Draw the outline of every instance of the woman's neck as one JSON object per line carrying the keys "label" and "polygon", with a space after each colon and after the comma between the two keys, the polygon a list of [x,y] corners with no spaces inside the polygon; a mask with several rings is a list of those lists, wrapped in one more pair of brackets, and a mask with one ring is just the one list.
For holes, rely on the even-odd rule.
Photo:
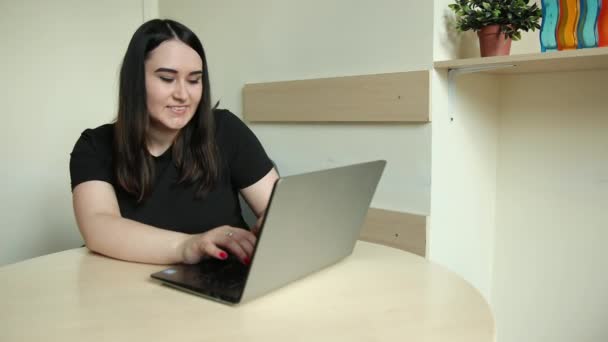
{"label": "woman's neck", "polygon": [[156,127],[154,128],[152,124],[149,128],[146,139],[147,147],[150,154],[154,156],[159,156],[163,154],[173,143],[179,131],[158,129],[160,128]]}

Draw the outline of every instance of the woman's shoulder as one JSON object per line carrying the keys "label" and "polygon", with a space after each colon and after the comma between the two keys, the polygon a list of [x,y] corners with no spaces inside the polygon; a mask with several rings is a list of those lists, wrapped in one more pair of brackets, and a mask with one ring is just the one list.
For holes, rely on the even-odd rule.
{"label": "woman's shoulder", "polygon": [[240,121],[240,119],[233,113],[229,110],[227,109],[217,108],[213,110],[214,117],[215,123],[216,121],[216,126],[220,127],[223,125],[227,125],[234,124],[236,120]]}
{"label": "woman's shoulder", "polygon": [[88,128],[83,131],[74,148],[74,152],[85,150],[98,153],[111,155],[114,138],[114,124],[110,123],[99,126],[95,128]]}
{"label": "woman's shoulder", "polygon": [[95,128],[91,128],[84,130],[83,134],[88,134],[94,137],[94,138],[106,140],[112,140],[114,135],[114,123],[110,123],[108,124],[104,124]]}
{"label": "woman's shoulder", "polygon": [[236,115],[227,109],[213,109],[217,137],[221,140],[226,139],[233,139],[238,137],[242,135],[243,129],[247,127],[245,123]]}

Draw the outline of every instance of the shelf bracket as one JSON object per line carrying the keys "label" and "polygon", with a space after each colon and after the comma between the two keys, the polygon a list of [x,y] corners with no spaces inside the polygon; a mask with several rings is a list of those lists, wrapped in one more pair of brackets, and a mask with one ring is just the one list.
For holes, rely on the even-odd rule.
{"label": "shelf bracket", "polygon": [[516,66],[512,64],[504,64],[506,65],[483,66],[473,67],[451,68],[448,69],[448,109],[450,117],[450,122],[454,121],[455,111],[456,91],[455,82],[455,78],[460,75],[463,74],[473,73],[510,67]]}

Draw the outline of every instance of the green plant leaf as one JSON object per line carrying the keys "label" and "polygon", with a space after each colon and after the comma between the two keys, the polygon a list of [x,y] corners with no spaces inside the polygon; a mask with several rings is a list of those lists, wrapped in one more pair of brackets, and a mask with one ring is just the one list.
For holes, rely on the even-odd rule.
{"label": "green plant leaf", "polygon": [[542,11],[535,2],[529,5],[530,0],[455,0],[455,3],[447,5],[456,15],[456,28],[461,31],[471,30],[476,31],[487,25],[497,24],[501,26],[501,32],[515,40],[521,37],[520,31],[533,31],[540,28],[539,20],[542,18]]}

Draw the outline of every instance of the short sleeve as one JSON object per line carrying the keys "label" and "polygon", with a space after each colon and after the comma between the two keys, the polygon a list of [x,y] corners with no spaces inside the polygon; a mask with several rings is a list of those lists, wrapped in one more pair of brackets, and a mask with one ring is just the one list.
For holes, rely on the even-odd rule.
{"label": "short sleeve", "polygon": [[92,180],[98,180],[107,182],[112,184],[113,175],[112,162],[112,157],[111,138],[100,136],[99,128],[94,130],[88,129],[83,132],[75,145],[70,158],[70,166],[71,185],[72,191],[78,184]]}
{"label": "short sleeve", "polygon": [[242,189],[254,184],[266,175],[274,166],[258,139],[246,124],[241,121],[237,116],[226,110],[218,110],[216,117],[219,126],[222,132],[218,132],[218,139],[222,139],[219,144],[229,145],[228,152],[228,164],[230,171],[231,181],[238,189]]}

